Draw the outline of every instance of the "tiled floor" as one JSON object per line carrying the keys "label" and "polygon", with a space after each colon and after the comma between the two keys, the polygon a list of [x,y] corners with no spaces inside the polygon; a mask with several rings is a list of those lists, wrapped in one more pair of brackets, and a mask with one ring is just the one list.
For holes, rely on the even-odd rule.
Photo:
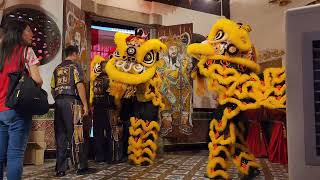
{"label": "tiled floor", "polygon": [[[146,167],[138,166],[133,166],[126,163],[111,165],[103,163],[97,163],[91,162],[89,163],[90,167],[94,169],[95,173],[89,175],[77,176],[74,171],[67,172],[67,176],[61,179],[93,180],[108,179],[115,179],[119,180],[132,179],[147,179],[184,180],[195,179],[199,180],[204,179],[204,173],[206,169],[207,156],[206,153],[199,153],[167,154],[158,157],[156,163],[151,166]],[[54,160],[48,160],[43,166],[25,166],[24,171],[24,179],[32,180],[53,179],[57,179],[54,175]],[[260,176],[256,178],[257,180],[272,179],[283,180],[288,179],[288,174],[285,166],[271,163],[266,159],[259,159],[263,167]],[[230,174],[233,179],[237,179],[238,175],[234,166],[230,167]]]}

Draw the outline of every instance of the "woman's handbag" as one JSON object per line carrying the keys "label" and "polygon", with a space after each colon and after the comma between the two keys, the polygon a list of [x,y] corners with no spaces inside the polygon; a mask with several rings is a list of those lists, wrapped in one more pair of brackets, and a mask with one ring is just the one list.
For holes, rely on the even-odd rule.
{"label": "woman's handbag", "polygon": [[[47,92],[37,85],[35,81],[29,76],[27,68],[26,69],[25,64],[22,71],[13,72],[8,74],[10,81],[8,89],[8,92],[6,100],[6,106],[19,112],[27,113],[33,115],[41,115],[46,114],[49,110],[48,96]],[[20,57],[19,68],[22,62]]]}

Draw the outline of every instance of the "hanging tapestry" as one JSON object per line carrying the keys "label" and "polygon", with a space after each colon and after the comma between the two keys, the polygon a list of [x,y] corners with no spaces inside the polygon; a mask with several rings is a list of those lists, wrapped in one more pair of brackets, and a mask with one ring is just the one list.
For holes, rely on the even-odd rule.
{"label": "hanging tapestry", "polygon": [[88,29],[85,20],[85,12],[83,11],[71,2],[68,0],[66,0],[65,6],[64,17],[64,42],[66,48],[69,45],[73,45],[78,47],[79,51],[80,60],[79,61],[83,69],[85,76],[85,80],[89,80],[89,65],[90,63],[88,51],[88,43],[87,39]]}
{"label": "hanging tapestry", "polygon": [[163,137],[178,137],[182,135],[192,135],[192,129],[191,108],[190,104],[192,95],[192,83],[190,75],[192,67],[191,59],[188,55],[187,57],[186,48],[190,41],[190,36],[192,33],[192,24],[183,24],[185,25],[180,25],[164,27],[159,28],[157,34],[160,40],[167,45],[168,51],[161,56],[164,61],[162,66],[157,69],[163,80],[161,91],[165,105],[165,109],[160,113],[161,119],[161,130],[160,135]]}

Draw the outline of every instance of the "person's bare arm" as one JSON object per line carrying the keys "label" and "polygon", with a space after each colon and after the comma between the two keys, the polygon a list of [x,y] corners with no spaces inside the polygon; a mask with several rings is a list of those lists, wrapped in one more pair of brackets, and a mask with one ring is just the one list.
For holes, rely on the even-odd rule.
{"label": "person's bare arm", "polygon": [[41,87],[43,83],[43,81],[40,74],[38,65],[40,64],[39,60],[36,55],[32,48],[28,47],[24,50],[24,55],[26,59],[27,67],[28,65],[30,75],[33,80]]}
{"label": "person's bare arm", "polygon": [[54,98],[55,93],[56,81],[55,83],[54,72],[51,79],[50,87],[51,85],[51,93]]}
{"label": "person's bare arm", "polygon": [[43,81],[41,77],[39,72],[39,68],[38,65],[32,65],[29,67],[30,75],[35,82],[41,87],[43,83]]}
{"label": "person's bare arm", "polygon": [[84,115],[85,116],[89,115],[88,114],[88,107],[86,95],[85,87],[83,83],[82,82],[78,82],[80,83],[77,83],[77,86],[76,84],[78,92],[83,105]]}

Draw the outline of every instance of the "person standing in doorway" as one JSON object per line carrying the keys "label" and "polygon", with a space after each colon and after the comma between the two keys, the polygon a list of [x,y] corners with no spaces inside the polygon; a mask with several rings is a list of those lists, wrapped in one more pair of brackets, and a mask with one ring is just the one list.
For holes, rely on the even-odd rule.
{"label": "person standing in doorway", "polygon": [[31,114],[19,112],[13,109],[6,108],[6,100],[8,92],[8,88],[10,81],[8,74],[12,72],[15,72],[23,70],[25,65],[29,72],[29,74],[36,83],[41,86],[43,82],[39,72],[39,68],[38,67],[39,61],[34,52],[28,45],[32,44],[33,34],[29,25],[24,22],[10,21],[2,32],[4,34],[1,39],[0,48],[0,80],[1,84],[0,89],[0,180],[4,179],[3,178],[4,165],[7,161],[7,179],[11,180],[20,180],[22,175],[24,154],[26,147],[32,123],[32,118]]}
{"label": "person standing in doorway", "polygon": [[[113,142],[114,136],[121,137],[113,130],[118,127],[118,123],[114,121],[119,116],[116,110],[116,107],[113,96],[109,95],[108,91],[109,85],[109,79],[107,74],[103,70],[96,78],[93,83],[93,90],[94,94],[93,99],[93,125],[95,153],[95,162],[102,162],[104,161],[108,163],[119,161],[122,156],[122,149]],[[100,62],[101,69],[105,69],[106,61]],[[116,140],[120,140],[117,137]]]}
{"label": "person standing in doorway", "polygon": [[[94,142],[95,160],[96,162],[100,162],[111,161],[111,159],[107,159],[107,155],[112,153],[109,151],[106,138],[111,133],[108,114],[108,100],[110,100],[109,96],[107,92],[108,86],[109,81],[107,76],[102,71],[96,78],[93,83],[93,90],[94,94],[93,99],[93,107],[92,111],[93,119],[93,130]],[[105,63],[101,62],[100,64],[101,68],[102,70],[103,68]]]}
{"label": "person standing in doorway", "polygon": [[[88,170],[87,157],[84,151],[83,145],[83,132],[81,124],[81,118],[88,115],[88,107],[84,82],[84,77],[82,68],[75,62],[79,59],[78,52],[78,48],[74,46],[69,46],[64,49],[65,58],[62,63],[55,68],[51,82],[52,94],[55,100],[55,106],[54,125],[56,145],[56,175],[59,177],[65,176],[65,173],[68,168],[67,150],[68,148],[72,149],[72,163],[76,166],[77,174],[83,174]],[[79,112],[79,107],[82,107],[83,112]],[[79,148],[79,144],[82,144]]]}

